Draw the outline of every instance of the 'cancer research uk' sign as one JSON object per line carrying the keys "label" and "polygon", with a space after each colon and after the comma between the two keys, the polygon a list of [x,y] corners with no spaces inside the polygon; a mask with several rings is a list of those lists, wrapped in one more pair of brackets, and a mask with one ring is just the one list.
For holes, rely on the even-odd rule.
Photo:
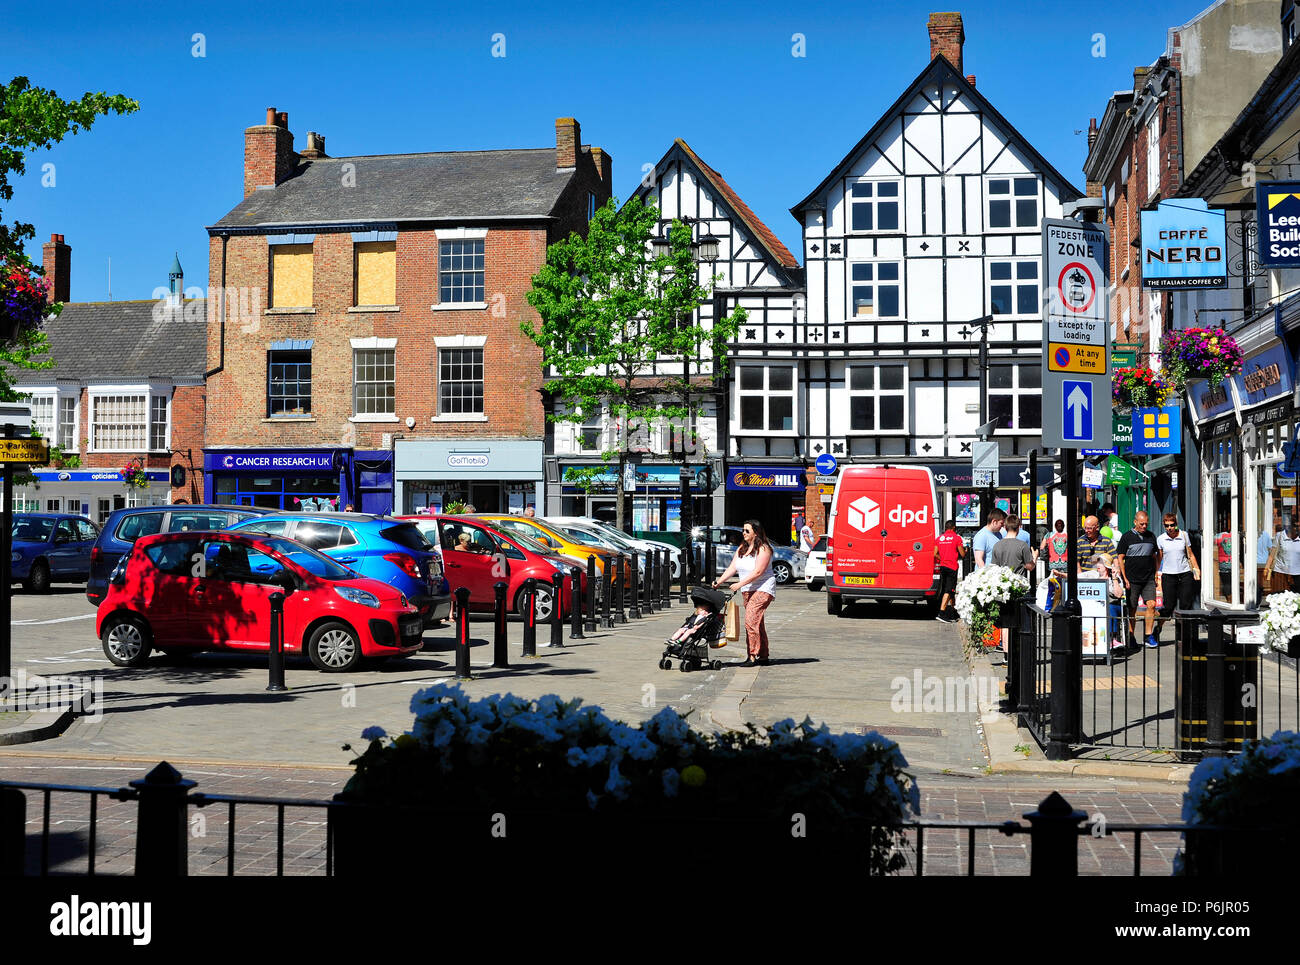
{"label": "'cancer research uk' sign", "polygon": [[1300,181],[1283,182],[1259,182],[1256,187],[1256,194],[1259,264],[1271,267],[1300,267]]}
{"label": "'cancer research uk' sign", "polygon": [[1078,449],[1111,446],[1111,395],[1109,355],[1109,301],[1107,289],[1107,235],[1103,225],[1059,219],[1044,219],[1042,230],[1045,289],[1043,304],[1043,363],[1042,442],[1047,447]]}
{"label": "'cancer research uk' sign", "polygon": [[1227,288],[1226,245],[1226,216],[1223,210],[1210,211],[1204,199],[1189,198],[1160,202],[1156,211],[1143,211],[1141,215],[1142,285],[1143,289]]}

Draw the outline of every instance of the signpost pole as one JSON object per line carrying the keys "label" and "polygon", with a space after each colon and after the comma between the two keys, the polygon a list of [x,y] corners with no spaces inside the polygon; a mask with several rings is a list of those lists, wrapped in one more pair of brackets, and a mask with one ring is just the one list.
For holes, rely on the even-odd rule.
{"label": "signpost pole", "polygon": [[[5,460],[3,464],[3,506],[0,512],[0,678],[11,678],[11,598],[12,592],[11,575],[11,546],[13,510],[13,464]],[[4,426],[4,438],[11,439],[15,437],[15,428],[11,423]]]}
{"label": "signpost pole", "polygon": [[[1038,495],[1037,472],[1037,461],[1038,449],[1030,449],[1028,456],[1029,462],[1029,479],[1030,491],[1028,511],[1028,518],[1029,532],[1032,548],[1037,549],[1040,544],[1037,531],[1037,499]],[[1030,574],[1031,590],[1031,595],[1036,594],[1038,575],[1038,570],[1036,565]]]}

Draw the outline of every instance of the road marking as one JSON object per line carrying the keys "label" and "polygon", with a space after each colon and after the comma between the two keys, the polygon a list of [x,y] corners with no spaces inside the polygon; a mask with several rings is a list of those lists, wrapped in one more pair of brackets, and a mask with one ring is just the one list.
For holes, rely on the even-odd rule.
{"label": "road marking", "polygon": [[21,626],[44,625],[88,619],[92,619],[96,617],[96,613],[95,613],[45,620],[31,620],[11,621],[11,626]]}

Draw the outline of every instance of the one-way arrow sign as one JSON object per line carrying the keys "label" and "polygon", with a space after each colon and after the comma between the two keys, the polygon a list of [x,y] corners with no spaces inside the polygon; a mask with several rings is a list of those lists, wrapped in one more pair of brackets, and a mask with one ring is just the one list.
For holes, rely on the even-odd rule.
{"label": "one-way arrow sign", "polygon": [[1091,409],[1091,384],[1066,381],[1063,388],[1068,395],[1064,403],[1070,414],[1064,418],[1062,422],[1072,422],[1072,431],[1063,432],[1065,438],[1080,441],[1092,441],[1091,420],[1088,416]]}

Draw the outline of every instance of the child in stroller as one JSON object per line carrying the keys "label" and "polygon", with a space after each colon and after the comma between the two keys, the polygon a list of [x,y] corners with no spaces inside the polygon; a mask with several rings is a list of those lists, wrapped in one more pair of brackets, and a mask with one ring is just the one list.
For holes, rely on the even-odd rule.
{"label": "child in stroller", "polygon": [[710,660],[709,649],[725,646],[725,624],[721,613],[726,601],[722,593],[709,587],[700,586],[692,589],[691,596],[696,608],[679,629],[665,641],[667,645],[659,662],[660,669],[671,669],[671,658],[678,658],[680,670],[684,672],[705,667],[716,670],[721,668],[721,661]]}

